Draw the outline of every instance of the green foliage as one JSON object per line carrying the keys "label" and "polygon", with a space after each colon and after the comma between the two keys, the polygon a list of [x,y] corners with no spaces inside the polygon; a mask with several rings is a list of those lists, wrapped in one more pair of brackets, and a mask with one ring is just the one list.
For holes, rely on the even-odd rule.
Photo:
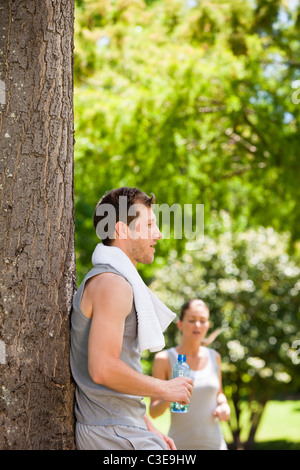
{"label": "green foliage", "polygon": [[[96,241],[91,222],[84,221],[92,216],[95,205],[105,191],[124,185],[133,185],[156,194],[158,203],[205,203],[205,216],[208,223],[212,212],[224,209],[231,213],[237,231],[255,224],[268,224],[279,230],[291,230],[293,240],[299,239],[299,194],[298,190],[299,106],[292,103],[293,84],[299,77],[299,47],[296,11],[290,10],[279,2],[261,1],[254,7],[253,2],[239,0],[190,2],[178,0],[143,2],[81,0],[77,2],[74,69],[75,73],[75,128],[76,134],[75,157],[75,178],[78,269],[81,278],[81,266],[86,266],[90,257],[90,252]],[[171,242],[164,245],[163,257],[172,246]],[[288,15],[288,21],[281,21],[282,14]]]}

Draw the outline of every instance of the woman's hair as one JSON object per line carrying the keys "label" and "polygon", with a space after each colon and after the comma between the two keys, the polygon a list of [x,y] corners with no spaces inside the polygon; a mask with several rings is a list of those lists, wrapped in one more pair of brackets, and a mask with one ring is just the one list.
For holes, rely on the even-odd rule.
{"label": "woman's hair", "polygon": [[201,306],[205,308],[209,311],[209,309],[208,307],[204,301],[200,299],[191,299],[187,301],[182,305],[180,313],[180,320],[184,320],[183,319],[186,312],[191,306],[192,303],[195,302],[199,303]]}

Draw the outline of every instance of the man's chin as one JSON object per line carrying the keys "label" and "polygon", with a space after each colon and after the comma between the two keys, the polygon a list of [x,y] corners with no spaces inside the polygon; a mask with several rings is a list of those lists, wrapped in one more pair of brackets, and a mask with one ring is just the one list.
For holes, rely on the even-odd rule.
{"label": "man's chin", "polygon": [[147,256],[141,258],[137,260],[139,264],[140,263],[145,264],[149,264],[153,263],[154,259],[154,255],[148,255],[150,256],[145,257]]}

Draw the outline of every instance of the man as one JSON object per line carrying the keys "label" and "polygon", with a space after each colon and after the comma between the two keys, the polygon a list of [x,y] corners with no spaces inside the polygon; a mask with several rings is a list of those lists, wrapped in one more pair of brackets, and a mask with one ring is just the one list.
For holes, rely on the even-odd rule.
{"label": "man", "polygon": [[[139,289],[134,288],[135,276],[139,282],[136,266],[138,262],[148,264],[153,262],[156,243],[161,237],[151,206],[155,201],[137,188],[125,188],[110,191],[99,202],[95,210],[94,223],[97,234],[101,235],[100,258],[84,279],[74,297],[72,316],[71,343],[71,366],[74,379],[76,383],[76,443],[78,449],[110,450],[129,449],[144,450],[175,449],[174,442],[155,428],[145,412],[145,405],[141,400],[145,396],[184,403],[189,403],[192,387],[192,379],[178,378],[166,381],[143,375],[140,362],[139,335],[144,320],[142,312],[137,324],[138,299]],[[149,324],[149,341],[155,336],[154,325]],[[101,253],[107,254],[109,262],[102,260]],[[147,295],[145,298],[146,308],[151,300]],[[118,267],[112,266],[115,259]],[[125,203],[125,211],[120,201]],[[134,275],[126,277],[127,272]],[[134,279],[131,283],[127,279]]]}

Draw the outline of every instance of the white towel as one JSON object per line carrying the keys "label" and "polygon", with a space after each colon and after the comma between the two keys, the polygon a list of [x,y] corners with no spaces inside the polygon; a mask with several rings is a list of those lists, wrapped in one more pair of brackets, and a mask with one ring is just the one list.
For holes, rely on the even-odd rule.
{"label": "white towel", "polygon": [[135,306],[137,312],[138,328],[138,342],[140,351],[149,349],[152,353],[163,349],[165,345],[163,333],[170,323],[175,320],[176,314],[169,309],[164,304],[146,285],[139,274],[137,270],[129,258],[120,248],[113,246],[108,246],[98,243],[94,251],[92,257],[92,261],[93,265],[100,264],[108,264],[114,268],[123,275],[132,286]]}

